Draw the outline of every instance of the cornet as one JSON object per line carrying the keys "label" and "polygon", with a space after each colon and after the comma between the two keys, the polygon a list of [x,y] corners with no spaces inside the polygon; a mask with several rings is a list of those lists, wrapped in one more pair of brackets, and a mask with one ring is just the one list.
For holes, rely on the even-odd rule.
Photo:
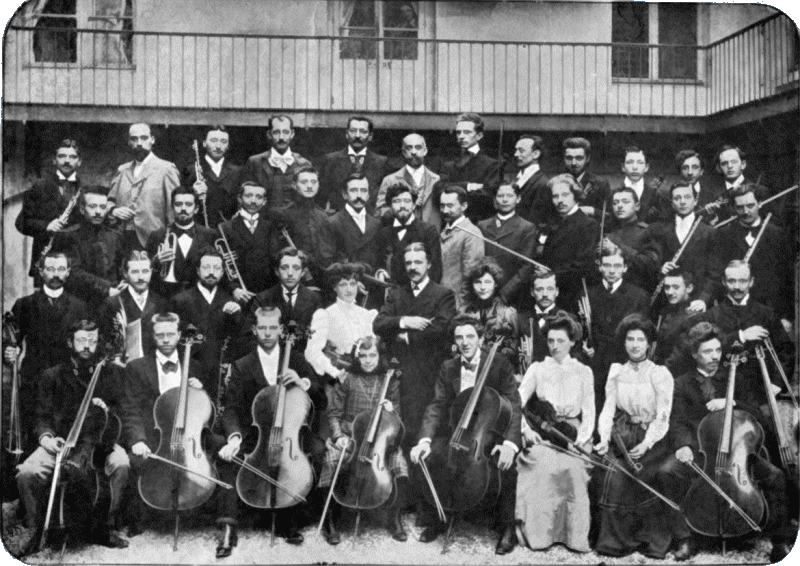
{"label": "cornet", "polygon": [[218,228],[221,237],[216,240],[214,245],[217,251],[222,255],[224,262],[224,268],[227,276],[230,281],[238,281],[241,289],[247,292],[246,287],[236,264],[236,253],[231,250],[228,242],[222,227],[223,223],[219,223]]}
{"label": "cornet", "polygon": [[[177,281],[175,274],[175,260],[174,259],[162,263],[160,272],[162,281],[169,283],[176,283]],[[159,254],[166,250],[171,250],[174,256],[177,252],[177,247],[178,243],[177,236],[168,228],[165,235],[165,239],[163,243],[159,245],[158,252]]]}

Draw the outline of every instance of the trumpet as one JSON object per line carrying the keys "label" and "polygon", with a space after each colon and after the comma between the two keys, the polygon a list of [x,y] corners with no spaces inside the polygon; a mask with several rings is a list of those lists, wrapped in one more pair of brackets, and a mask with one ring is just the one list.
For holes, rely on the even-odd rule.
{"label": "trumpet", "polygon": [[[196,182],[206,184],[206,181],[202,172],[202,168],[200,160],[198,140],[193,140],[193,147],[195,155],[195,168]],[[204,220],[204,224],[207,228],[209,225],[208,213],[206,203],[207,194],[202,194],[199,199],[202,206]]]}
{"label": "trumpet", "polygon": [[231,250],[229,244],[222,227],[224,223],[219,223],[218,228],[221,237],[216,240],[214,245],[216,249],[223,257],[225,273],[230,281],[238,281],[241,289],[248,292],[237,266],[236,261],[237,254]]}
{"label": "trumpet", "polygon": [[[177,252],[177,246],[178,244],[177,237],[174,232],[167,228],[164,242],[158,246],[158,253],[160,254],[164,251],[171,250],[174,256]],[[163,282],[172,283],[176,283],[177,281],[175,274],[175,260],[173,259],[162,263],[161,266],[160,275]]]}

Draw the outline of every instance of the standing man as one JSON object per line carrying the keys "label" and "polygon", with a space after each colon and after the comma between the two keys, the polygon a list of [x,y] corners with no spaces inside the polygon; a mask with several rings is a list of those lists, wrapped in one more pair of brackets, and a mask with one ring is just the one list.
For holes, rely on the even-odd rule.
{"label": "standing man", "polygon": [[648,270],[647,257],[643,255],[642,250],[647,224],[638,220],[638,215],[640,207],[636,193],[632,188],[622,186],[616,188],[611,195],[612,222],[606,224],[606,232],[602,244],[602,251],[609,251],[617,247],[624,253],[629,268],[624,277],[627,281],[650,292],[654,289],[656,284]]}
{"label": "standing man", "polygon": [[450,288],[434,283],[428,275],[431,264],[428,252],[422,243],[417,242],[407,245],[404,254],[406,272],[409,278],[409,284],[393,289],[373,323],[373,331],[387,342],[389,358],[396,357],[403,368],[403,378],[400,384],[401,405],[403,409],[403,421],[406,431],[403,443],[406,450],[416,444],[425,408],[432,398],[437,373],[448,352],[446,345],[448,327],[456,312],[454,292]]}
{"label": "standing man", "polygon": [[371,215],[375,209],[378,193],[382,180],[387,173],[387,158],[371,151],[368,147],[373,138],[374,128],[372,120],[363,116],[353,116],[348,119],[345,135],[348,148],[325,155],[323,165],[321,169],[321,190],[319,196],[319,201],[322,206],[328,203],[330,207],[340,211],[345,204],[342,198],[342,194],[349,176],[354,173],[361,173],[368,179],[369,196],[367,200],[367,210]]}
{"label": "standing man", "polygon": [[639,219],[647,223],[652,223],[661,219],[665,204],[659,194],[658,189],[663,182],[659,179],[646,179],[645,175],[649,170],[649,164],[645,152],[637,146],[627,146],[625,151],[622,169],[624,175],[622,186],[631,188],[635,191],[640,206]]}
{"label": "standing man", "polygon": [[440,180],[440,176],[429,169],[423,164],[428,151],[425,140],[422,136],[413,132],[402,139],[402,154],[405,164],[403,168],[385,177],[382,182],[378,193],[376,205],[376,215],[380,217],[391,210],[391,203],[386,197],[386,193],[389,187],[400,181],[407,183],[414,191],[416,198],[414,205],[414,216],[419,220],[436,227],[438,233],[441,229],[441,218],[439,210],[435,204],[434,191],[434,185]]}
{"label": "standing man", "polygon": [[709,214],[703,219],[713,226],[719,221],[715,213],[721,206],[725,207],[724,185],[717,179],[710,177],[701,180],[704,176],[704,164],[702,156],[696,151],[692,149],[683,149],[676,154],[675,160],[682,181],[690,184],[697,195],[697,206],[706,207]]}
{"label": "standing man", "polygon": [[45,247],[51,237],[61,230],[78,222],[80,218],[78,207],[74,207],[66,221],[62,222],[60,218],[80,189],[81,184],[77,174],[81,164],[80,151],[76,141],[69,139],[63,139],[55,150],[53,161],[55,172],[49,172],[41,179],[35,182],[29,190],[24,193],[22,209],[15,222],[16,229],[22,234],[33,238],[29,276],[34,277],[34,287],[41,287],[42,283],[38,265]]}
{"label": "standing man", "polygon": [[[187,186],[180,186],[171,192],[171,207],[173,212],[174,222],[167,227],[154,231],[148,239],[146,249],[149,256],[153,258],[153,267],[157,274],[152,286],[159,294],[168,299],[176,294],[193,286],[197,281],[196,267],[200,250],[213,245],[218,233],[212,228],[207,228],[195,221],[198,199],[193,189]],[[178,239],[174,250],[167,244],[167,231]],[[167,270],[166,276],[162,277],[162,268]]]}
{"label": "standing man", "polygon": [[610,188],[608,181],[601,179],[587,170],[591,157],[591,145],[589,141],[582,137],[566,138],[562,144],[564,151],[564,163],[567,170],[583,188],[582,198],[578,201],[582,211],[588,216],[600,222],[603,208],[603,202],[609,198]]}
{"label": "standing man", "polygon": [[250,157],[241,172],[240,183],[250,181],[265,188],[267,192],[267,201],[265,207],[267,211],[286,206],[293,200],[293,178],[297,170],[306,167],[311,167],[311,163],[299,154],[290,150],[290,146],[295,134],[293,120],[288,115],[275,115],[270,118],[267,137],[271,145],[270,150]]}
{"label": "standing man", "polygon": [[456,160],[445,162],[442,171],[442,179],[465,189],[469,197],[470,211],[469,218],[474,223],[492,215],[492,191],[500,182],[498,161],[481,152],[479,142],[484,136],[484,121],[480,115],[473,113],[463,113],[456,118],[456,138],[461,150],[460,156]]}
{"label": "standing man", "polygon": [[120,222],[124,240],[129,249],[144,249],[148,238],[152,232],[169,224],[173,219],[172,210],[169,205],[171,192],[180,185],[180,174],[173,163],[161,159],[152,153],[152,148],[156,141],[149,124],[137,123],[130,126],[128,134],[128,144],[133,154],[134,160],[119,167],[111,183],[109,199],[115,205],[110,213],[111,217]]}
{"label": "standing man", "polygon": [[517,189],[520,200],[518,208],[521,217],[537,226],[551,219],[552,215],[552,207],[547,188],[548,177],[540,169],[539,161],[541,157],[543,142],[542,137],[531,135],[524,135],[516,142],[514,157],[519,170],[513,184]]}
{"label": "standing man", "polygon": [[199,223],[204,224],[203,205],[209,222],[208,228],[215,228],[222,220],[221,215],[228,219],[236,212],[236,197],[241,167],[233,164],[226,158],[229,148],[229,133],[224,125],[215,125],[207,129],[203,142],[204,154],[200,161],[202,180],[197,179],[195,164],[191,164],[184,170],[183,185],[192,187],[200,204],[197,208],[196,219]]}
{"label": "standing man", "polygon": [[449,185],[443,190],[439,198],[442,217],[446,224],[441,234],[442,264],[442,285],[456,291],[456,303],[457,309],[465,298],[468,291],[466,287],[467,274],[484,255],[484,243],[480,237],[482,232],[465,216],[468,206],[468,197],[465,189],[455,185]]}
{"label": "standing man", "polygon": [[[744,172],[747,167],[747,159],[746,154],[739,146],[724,144],[717,155],[716,169],[723,177],[725,188],[724,193],[728,199],[727,205],[720,208],[718,215],[720,221],[735,215],[731,198],[733,189],[737,188],[747,182],[753,182],[745,177]],[[763,213],[774,212],[773,220],[780,224],[781,217],[780,213],[780,201],[764,207]],[[756,199],[761,202],[770,196],[769,188],[756,183]]]}

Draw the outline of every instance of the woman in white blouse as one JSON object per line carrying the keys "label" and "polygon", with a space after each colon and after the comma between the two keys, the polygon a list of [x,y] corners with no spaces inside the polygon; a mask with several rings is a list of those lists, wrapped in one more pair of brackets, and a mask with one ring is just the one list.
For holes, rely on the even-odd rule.
{"label": "woman in white blouse", "polygon": [[[590,550],[588,541],[590,513],[587,485],[589,478],[588,464],[575,456],[556,450],[522,419],[523,444],[527,446],[519,455],[516,512],[519,541],[533,550],[543,550],[556,543],[560,543],[575,551],[586,552]],[[565,313],[557,313],[544,327],[550,355],[541,362],[533,363],[524,375],[519,391],[523,407],[533,396],[552,404],[557,420],[568,422],[577,429],[576,443],[584,448],[590,448],[595,419],[594,382],[591,369],[570,357],[570,351],[582,334],[581,325]]]}
{"label": "woman in white blouse", "polygon": [[377,310],[368,310],[356,304],[359,282],[365,268],[361,263],[334,263],[325,270],[326,276],[336,295],[336,301],[327,308],[317,310],[312,317],[311,332],[305,351],[305,358],[319,375],[326,375],[331,379],[341,379],[346,375],[345,364],[335,360],[345,356],[350,356],[354,345],[359,338],[372,334],[372,323],[377,314]]}
{"label": "woman in white blouse", "polygon": [[[652,323],[637,313],[623,318],[617,329],[617,336],[629,358],[626,364],[611,364],[606,386],[606,399],[598,421],[599,443],[594,447],[598,453],[616,459],[623,465],[628,466],[621,444],[632,461],[642,467],[637,477],[661,492],[657,479],[658,466],[672,453],[667,439],[673,394],[673,379],[669,371],[647,359],[648,348],[655,338],[655,329]],[[596,469],[599,501],[598,534],[595,550],[601,554],[611,556],[624,556],[638,551],[651,558],[663,559],[673,542],[670,521],[683,518],[651,493],[618,472]]]}

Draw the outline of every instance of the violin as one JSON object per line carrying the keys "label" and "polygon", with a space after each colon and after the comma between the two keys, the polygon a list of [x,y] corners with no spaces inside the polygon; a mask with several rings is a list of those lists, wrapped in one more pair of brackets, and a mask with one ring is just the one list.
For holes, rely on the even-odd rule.
{"label": "violin", "polygon": [[385,410],[382,405],[386,397],[390,382],[397,372],[398,362],[394,360],[383,380],[378,401],[373,409],[363,411],[356,416],[352,426],[355,449],[351,452],[345,473],[346,480],[332,486],[333,496],[340,505],[355,509],[374,509],[385,503],[395,494],[395,479],[387,463],[388,456],[393,448],[400,444],[404,435],[404,426],[397,414]]}
{"label": "violin", "polygon": [[217,473],[210,456],[203,446],[202,435],[209,428],[214,408],[206,391],[188,386],[191,346],[204,340],[193,325],[189,325],[185,331],[182,340],[184,351],[180,386],[165,391],[156,399],[153,409],[155,425],[160,434],[158,449],[147,456],[146,465],[138,481],[139,492],[145,503],[154,508],[174,512],[176,517],[175,543],[173,547],[176,551],[179,521],[178,512],[195,508],[209,500],[217,484],[227,488],[233,487],[218,480]]}
{"label": "violin", "polygon": [[[525,408],[525,414],[529,424],[543,439],[560,448],[566,449],[570,443],[574,443],[577,437],[577,429],[571,424],[565,421],[558,420],[555,409],[551,403],[545,400],[539,398],[534,394],[529,400]],[[561,434],[553,433],[554,430]]]}
{"label": "violin", "polygon": [[[12,364],[12,376],[9,411],[8,438],[6,445],[6,451],[13,455],[16,463],[18,463],[23,453],[23,442],[19,406],[19,355]],[[2,327],[2,341],[5,346],[17,347],[20,342],[20,331],[19,326],[13,313],[9,311],[3,316]]]}
{"label": "violin", "polygon": [[695,461],[689,465],[700,477],[695,480],[686,496],[683,506],[686,521],[693,530],[707,536],[727,538],[741,536],[760,529],[767,516],[766,502],[763,494],[753,480],[748,463],[762,448],[765,434],[759,422],[749,413],[734,408],[734,395],[737,365],[747,358],[740,344],[730,355],[729,373],[724,410],[710,413],[703,418],[698,427],[699,452],[703,455],[704,465],[702,470]]}
{"label": "violin", "polygon": [[[307,426],[314,406],[306,392],[300,387],[283,385],[282,380],[288,369],[293,345],[297,338],[296,323],[292,320],[283,334],[284,344],[281,371],[276,385],[263,388],[254,398],[252,406],[253,425],[257,427],[259,434],[256,448],[243,459],[235,457],[231,460],[241,466],[236,478],[236,488],[241,500],[251,507],[263,509],[277,509],[290,507],[306,501],[305,496],[310,492],[313,482],[313,471],[308,457],[302,450],[300,439],[301,430]],[[275,517],[273,513],[272,520],[272,540],[274,541]]]}

